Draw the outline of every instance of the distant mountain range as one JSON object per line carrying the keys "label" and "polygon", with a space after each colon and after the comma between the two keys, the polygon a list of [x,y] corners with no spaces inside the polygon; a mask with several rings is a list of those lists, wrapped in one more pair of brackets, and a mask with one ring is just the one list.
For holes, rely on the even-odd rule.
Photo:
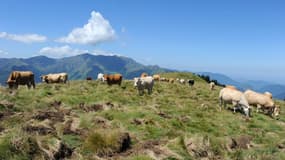
{"label": "distant mountain range", "polygon": [[268,91],[272,93],[274,98],[281,99],[283,100],[285,97],[285,85],[271,83],[271,82],[251,80],[245,81],[237,81],[225,75],[217,73],[205,72],[198,72],[197,74],[210,76],[211,80],[216,80],[220,83],[228,85],[233,85],[240,89],[241,90],[251,89],[260,92],[264,93],[262,92]]}
{"label": "distant mountain range", "polygon": [[93,77],[93,79],[96,79],[98,73],[119,73],[123,74],[124,78],[129,79],[138,76],[143,72],[150,74],[165,72],[172,72],[175,70],[166,69],[155,65],[153,66],[146,66],[139,63],[130,58],[115,55],[111,56],[101,55],[94,55],[86,53],[80,55],[64,58],[59,59],[55,59],[44,56],[38,56],[30,58],[22,59],[24,58],[0,58],[0,84],[4,85],[11,71],[16,70],[22,71],[27,70],[33,71],[36,77],[36,81],[39,82],[41,75],[50,73],[67,72],[69,75],[69,79],[73,80],[78,79],[84,79],[87,77]]}

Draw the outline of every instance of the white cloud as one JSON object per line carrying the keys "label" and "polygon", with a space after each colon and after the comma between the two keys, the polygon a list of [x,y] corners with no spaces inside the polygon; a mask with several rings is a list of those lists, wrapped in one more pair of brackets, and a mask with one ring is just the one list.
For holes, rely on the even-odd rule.
{"label": "white cloud", "polygon": [[41,42],[45,42],[47,39],[47,37],[41,35],[35,34],[25,34],[19,35],[15,34],[11,34],[4,32],[0,32],[0,38],[11,40],[27,43]]}
{"label": "white cloud", "polygon": [[117,56],[121,57],[122,55],[110,52],[101,50],[93,50],[91,54],[96,55],[110,56]]}
{"label": "white cloud", "polygon": [[64,45],[66,46],[56,47],[46,47],[42,48],[39,52],[39,54],[44,55],[55,58],[60,58],[65,57],[72,56],[85,53],[88,53],[88,50],[74,49],[69,46],[70,45]]}
{"label": "white cloud", "polygon": [[5,50],[0,50],[0,56],[2,55],[6,56],[4,55],[8,55],[8,52],[4,51]]}
{"label": "white cloud", "polygon": [[112,40],[115,38],[115,32],[108,20],[104,19],[104,18],[99,12],[93,11],[92,10],[91,16],[90,20],[89,18],[87,25],[86,23],[82,28],[76,28],[74,29],[65,37],[60,38],[55,41],[66,43],[84,44],[88,44],[95,45],[101,42]]}

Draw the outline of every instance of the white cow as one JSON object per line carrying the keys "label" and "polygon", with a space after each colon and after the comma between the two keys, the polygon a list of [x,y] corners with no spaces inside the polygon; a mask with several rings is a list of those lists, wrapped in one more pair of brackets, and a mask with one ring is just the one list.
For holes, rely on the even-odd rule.
{"label": "white cow", "polygon": [[185,79],[181,79],[178,81],[182,84],[185,84],[186,82],[186,80]]}
{"label": "white cow", "polygon": [[209,85],[210,86],[210,90],[214,90],[215,86],[215,83],[214,82],[210,82]]}
{"label": "white cow", "polygon": [[103,82],[105,81],[104,76],[104,74],[102,73],[98,73],[97,78],[97,80],[99,80]]}
{"label": "white cow", "polygon": [[151,94],[152,92],[152,91],[154,84],[154,80],[152,76],[148,76],[146,77],[134,78],[134,87],[138,87],[137,88],[140,96],[141,95],[144,93],[144,89],[147,89],[148,90],[148,94]]}
{"label": "white cow", "polygon": [[234,89],[228,88],[222,88],[219,95],[220,105],[220,106],[224,105],[225,108],[227,106],[225,105],[229,103],[233,104],[234,108],[234,112],[235,112],[237,108],[241,108],[244,112],[246,116],[250,116],[250,107],[247,101],[247,100],[242,92]]}
{"label": "white cow", "polygon": [[278,116],[279,114],[279,107],[276,107],[274,102],[271,98],[271,97],[266,94],[258,93],[254,91],[250,90],[246,90],[244,93],[245,96],[247,100],[250,105],[253,105],[257,107],[257,111],[258,113],[259,109],[265,109],[270,111],[268,112],[272,115],[270,116]]}

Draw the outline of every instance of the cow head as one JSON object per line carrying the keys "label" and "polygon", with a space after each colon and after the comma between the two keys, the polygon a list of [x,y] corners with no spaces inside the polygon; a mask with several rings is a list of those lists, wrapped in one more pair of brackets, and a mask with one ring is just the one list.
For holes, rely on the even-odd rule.
{"label": "cow head", "polygon": [[16,80],[9,80],[5,83],[7,83],[9,88],[11,89],[16,88]]}
{"label": "cow head", "polygon": [[47,75],[44,75],[40,76],[40,77],[43,83],[44,82],[48,83],[48,76]]}
{"label": "cow head", "polygon": [[273,107],[273,110],[271,114],[273,117],[278,117],[280,113],[280,106],[277,105]]}
{"label": "cow head", "polygon": [[134,87],[136,87],[141,84],[141,79],[139,78],[134,78]]}

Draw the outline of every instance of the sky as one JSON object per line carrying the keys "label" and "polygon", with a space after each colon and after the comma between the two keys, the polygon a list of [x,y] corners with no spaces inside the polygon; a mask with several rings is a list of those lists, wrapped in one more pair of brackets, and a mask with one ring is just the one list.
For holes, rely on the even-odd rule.
{"label": "sky", "polygon": [[196,72],[204,71],[218,73],[222,73],[237,79],[254,80],[263,80],[285,84],[285,1],[281,0],[180,0],[78,0],[27,0],[23,1],[15,0],[2,0],[0,7],[0,57],[10,57],[25,58],[40,55],[56,58],[66,57],[88,52],[95,54],[116,54],[132,58],[141,63],[149,65],[157,65],[168,68]]}

